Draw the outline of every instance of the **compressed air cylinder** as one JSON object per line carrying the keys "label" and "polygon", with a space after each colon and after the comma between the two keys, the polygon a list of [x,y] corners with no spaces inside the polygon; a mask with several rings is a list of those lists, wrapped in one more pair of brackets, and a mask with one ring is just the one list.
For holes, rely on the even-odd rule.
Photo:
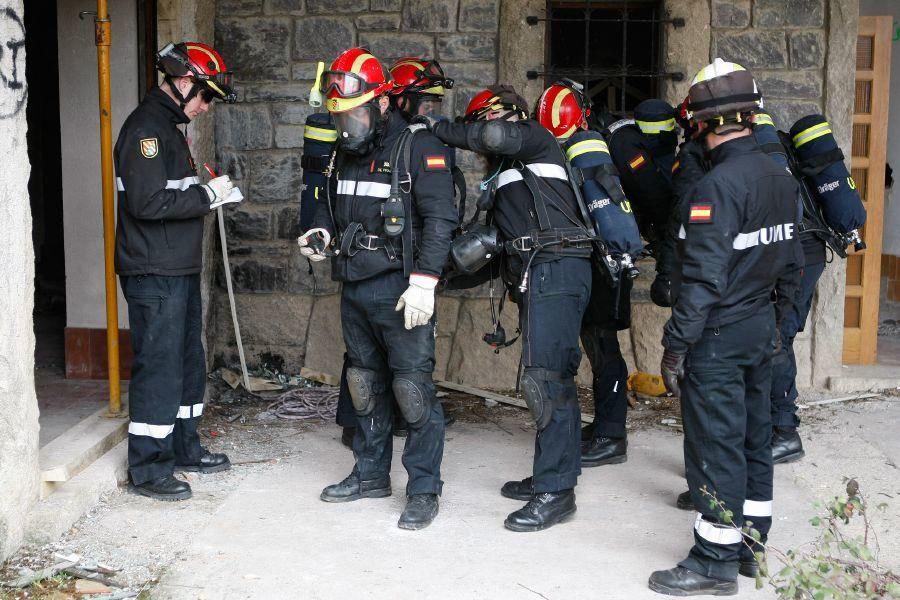
{"label": "compressed air cylinder", "polygon": [[573,167],[580,170],[583,175],[582,194],[597,234],[603,239],[612,255],[618,254],[635,256],[643,247],[640,235],[630,205],[623,191],[606,143],[598,132],[590,131],[580,131],[569,138],[564,147],[568,159]]}
{"label": "compressed air cylinder", "polygon": [[784,168],[789,169],[789,163],[786,151],[780,140],[777,129],[771,116],[763,112],[755,114],[755,125],[753,130],[753,134],[761,149],[768,154],[777,163]]}
{"label": "compressed air cylinder", "polygon": [[824,116],[813,114],[802,118],[791,127],[790,135],[800,166],[801,175],[809,179],[812,190],[822,207],[822,213],[828,225],[838,233],[846,233],[865,225],[866,213],[853,180],[844,163],[844,157]]}
{"label": "compressed air cylinder", "polygon": [[302,178],[300,217],[301,230],[305,231],[311,226],[316,212],[316,205],[318,200],[324,201],[324,187],[326,183],[325,173],[332,152],[337,139],[337,133],[331,115],[327,113],[316,113],[307,117],[305,124],[303,153],[301,158]]}

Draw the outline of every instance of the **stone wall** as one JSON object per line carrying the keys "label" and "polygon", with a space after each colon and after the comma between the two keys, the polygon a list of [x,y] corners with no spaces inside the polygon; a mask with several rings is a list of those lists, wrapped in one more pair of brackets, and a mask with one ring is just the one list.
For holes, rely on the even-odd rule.
{"label": "stone wall", "polygon": [[[303,122],[311,110],[306,102],[317,59],[328,61],[350,44],[365,44],[385,62],[404,54],[435,56],[458,85],[449,95],[447,110],[459,114],[474,91],[498,80],[515,84],[532,103],[541,92],[541,82],[524,78],[527,69],[544,70],[545,46],[543,25],[527,25],[527,15],[544,16],[546,4],[540,0],[446,0],[338,0],[218,0],[216,40],[237,73],[242,103],[216,110],[216,144],[219,163],[239,183],[248,199],[228,220],[233,275],[244,336],[251,364],[266,360],[294,372],[302,366],[333,373],[339,368],[342,350],[338,311],[338,287],[328,279],[327,266],[311,270],[296,248]],[[665,27],[665,65],[686,75],[682,82],[666,81],[663,95],[674,104],[684,97],[691,77],[714,56],[735,60],[753,70],[766,97],[767,107],[783,128],[804,114],[824,111],[832,121],[847,120],[853,81],[841,73],[852,64],[856,0],[665,0],[667,14],[687,19],[684,28]],[[472,293],[439,299],[437,374],[468,384],[497,388],[511,388],[515,378],[516,346],[496,356],[479,339],[490,323],[483,289]],[[830,291],[817,300],[809,329],[798,338],[799,385],[823,387],[826,375],[840,366],[843,265],[833,264],[821,284]],[[661,329],[669,313],[650,304],[647,290],[654,267],[646,262],[634,293],[634,328],[620,335],[629,366],[653,372],[658,371]],[[228,364],[236,361],[232,329],[220,266],[215,311],[215,355]],[[462,152],[459,158],[467,173],[471,195],[478,176],[470,153]],[[848,142],[849,125],[836,125],[840,141]],[[505,316],[509,321],[516,311],[513,306]],[[589,380],[583,364],[581,382]]]}
{"label": "stone wall", "polygon": [[0,279],[3,283],[0,287],[0,491],[0,562],[8,557],[21,543],[26,512],[38,497],[38,414],[33,375],[34,338],[32,321],[34,262],[31,234],[32,228],[27,186],[30,170],[27,152],[26,121],[27,85],[25,81],[25,35],[22,0],[0,0],[0,42],[4,51],[0,56],[0,137],[3,141],[5,170],[0,181],[0,221],[5,225],[0,240]]}

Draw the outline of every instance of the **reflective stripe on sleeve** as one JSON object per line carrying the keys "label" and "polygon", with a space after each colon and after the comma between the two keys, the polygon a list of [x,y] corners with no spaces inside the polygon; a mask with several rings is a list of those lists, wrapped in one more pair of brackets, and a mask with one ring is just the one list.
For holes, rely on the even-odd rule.
{"label": "reflective stripe on sleeve", "polygon": [[755,121],[756,125],[768,125],[775,126],[774,122],[771,116],[765,113],[756,113],[755,117]]}
{"label": "reflective stripe on sleeve", "polygon": [[183,191],[187,189],[192,185],[200,184],[199,178],[195,176],[187,177],[177,180],[167,180],[166,189],[174,189],[178,190]]}
{"label": "reflective stripe on sleeve", "polygon": [[116,186],[118,191],[125,191],[124,183],[121,177],[116,177]]}
{"label": "reflective stripe on sleeve", "polygon": [[390,184],[368,181],[338,180],[337,189],[338,194],[346,195],[367,196],[381,198],[388,198],[390,194]]}
{"label": "reflective stripe on sleeve", "polygon": [[680,227],[678,234],[678,238],[681,239],[686,239],[686,231],[683,224]]}
{"label": "reflective stripe on sleeve", "polygon": [[178,411],[177,418],[184,419],[188,419],[197,417],[201,416],[203,412],[204,404],[202,403],[192,405],[180,406]]}
{"label": "reflective stripe on sleeve", "polygon": [[170,435],[174,429],[174,425],[155,425],[151,424],[134,422],[133,421],[129,423],[128,432],[132,435],[150,437],[157,439],[164,439]]}
{"label": "reflective stripe on sleeve", "polygon": [[[540,177],[558,179],[567,181],[568,177],[565,168],[559,165],[548,163],[531,163],[526,165],[529,170],[536,175]],[[518,169],[508,169],[500,173],[497,179],[497,187],[499,188],[510,183],[523,180],[523,176]]]}
{"label": "reflective stripe on sleeve", "polygon": [[745,518],[749,516],[752,517],[771,517],[773,513],[773,506],[772,500],[765,501],[745,500],[743,508],[743,514]]}
{"label": "reflective stripe on sleeve", "polygon": [[704,520],[699,512],[694,523],[694,529],[699,536],[713,544],[724,545],[738,544],[742,542],[743,537],[740,531],[730,526],[720,525]]}

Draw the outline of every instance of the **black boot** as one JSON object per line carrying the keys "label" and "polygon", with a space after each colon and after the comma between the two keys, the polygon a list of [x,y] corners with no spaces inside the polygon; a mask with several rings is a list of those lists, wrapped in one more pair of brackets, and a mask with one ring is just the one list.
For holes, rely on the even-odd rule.
{"label": "black boot", "polygon": [[722,596],[738,594],[738,582],[721,580],[705,576],[680,566],[672,569],[652,572],[648,584],[650,589],[658,593],[675,596],[710,595]]}
{"label": "black boot", "polygon": [[743,576],[750,578],[756,578],[759,572],[759,564],[755,557],[742,557],[739,562],[739,568],[738,573]]}
{"label": "black boot", "polygon": [[518,532],[531,532],[546,529],[571,517],[576,511],[575,494],[573,489],[556,492],[538,493],[522,508],[508,515],[504,523],[505,528]]}
{"label": "black boot", "polygon": [[131,484],[130,488],[135,493],[152,498],[165,501],[174,501],[183,500],[191,498],[192,494],[191,488],[189,484],[176,478],[171,475],[160,477],[150,481],[139,484]]}
{"label": "black boot", "polygon": [[581,465],[584,467],[592,467],[613,464],[625,463],[627,459],[627,438],[617,438],[601,437],[593,439],[589,442],[582,445]]}
{"label": "black boot", "polygon": [[502,496],[515,500],[528,501],[532,499],[534,495],[533,486],[533,478],[530,476],[522,480],[518,481],[510,481],[505,483],[502,487],[500,492]]}
{"label": "black boot", "polygon": [[678,495],[676,502],[677,508],[684,510],[692,511],[697,510],[693,502],[690,491],[688,490]]}
{"label": "black boot", "polygon": [[356,428],[354,427],[343,427],[342,429],[341,442],[344,446],[352,450],[352,445],[355,434]]}
{"label": "black boot", "polygon": [[416,530],[424,528],[431,524],[438,513],[439,507],[439,502],[437,494],[416,494],[408,497],[407,505],[400,517],[398,523],[398,527],[402,529],[412,530]]}
{"label": "black boot", "polygon": [[805,454],[800,436],[795,428],[774,428],[771,446],[774,464],[788,463],[798,460],[804,456]]}
{"label": "black boot", "polygon": [[391,488],[389,476],[371,480],[360,480],[356,473],[351,473],[348,477],[336,484],[328,486],[321,492],[320,497],[321,501],[332,503],[349,502],[364,498],[379,498],[391,496]]}
{"label": "black boot", "polygon": [[582,427],[581,432],[581,442],[590,442],[593,438],[594,424],[589,424]]}
{"label": "black boot", "polygon": [[231,468],[231,464],[227,455],[220,453],[212,453],[204,449],[204,453],[198,462],[194,464],[182,465],[175,465],[174,470],[179,471],[199,472],[203,474],[207,474],[219,472],[227,470]]}

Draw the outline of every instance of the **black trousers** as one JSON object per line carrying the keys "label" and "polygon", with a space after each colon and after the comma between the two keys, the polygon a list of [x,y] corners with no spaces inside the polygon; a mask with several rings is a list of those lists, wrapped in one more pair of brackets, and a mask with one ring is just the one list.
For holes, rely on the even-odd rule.
{"label": "black trousers", "polygon": [[773,475],[773,466],[770,446],[772,431],[770,405],[771,363],[775,322],[773,306],[768,305],[749,318],[715,329],[707,329],[686,355],[685,374],[681,384],[681,401],[685,433],[684,446],[686,473],[692,499],[699,512],[694,529],[694,547],[680,565],[703,575],[731,581],[736,580],[739,557],[748,550],[742,545],[742,533],[721,525],[721,507],[710,508],[710,498],[703,490],[715,496],[733,515],[733,521],[739,527],[749,520],[765,539],[771,526]]}
{"label": "black trousers", "polygon": [[535,368],[559,372],[561,380],[544,382],[544,394],[554,406],[549,424],[536,434],[533,468],[533,484],[536,493],[553,492],[574,488],[580,473],[580,409],[577,399],[577,388],[574,381],[581,359],[578,342],[582,318],[590,296],[591,268],[589,259],[568,257],[532,266],[527,290],[519,305],[519,317],[523,343],[522,365],[524,369]]}
{"label": "black trousers", "polygon": [[[353,449],[356,460],[354,472],[366,480],[390,475],[393,440],[392,436],[393,408],[392,381],[396,376],[411,373],[432,374],[435,362],[434,317],[428,325],[405,330],[403,312],[394,311],[399,298],[408,286],[408,280],[396,271],[356,282],[344,282],[342,291],[341,312],[344,339],[351,366],[374,371],[377,377],[372,390],[376,406],[369,415],[357,415]],[[441,405],[436,400],[436,391],[432,382],[424,385],[430,412],[423,425],[409,428],[402,459],[409,476],[406,495],[430,493],[440,494],[443,483],[439,477],[444,441],[444,420]]]}
{"label": "black trousers", "polygon": [[773,357],[773,367],[771,397],[773,427],[797,428],[800,423],[795,402],[798,396],[796,385],[797,367],[792,343],[798,332],[803,331],[808,317],[817,283],[824,271],[825,263],[818,264],[806,265],[803,269],[800,284],[797,289],[793,304],[783,316],[780,329],[782,344],[782,350]]}
{"label": "black trousers", "polygon": [[594,270],[590,301],[584,315],[580,332],[581,342],[591,366],[594,409],[593,437],[626,438],[627,388],[628,369],[620,348],[616,331],[630,327],[630,292],[633,280],[627,279],[619,283],[626,288],[619,290],[610,286],[603,275]]}
{"label": "black trousers", "polygon": [[201,340],[202,320],[200,275],[181,276],[121,276],[120,281],[127,302],[134,358],[129,389],[129,472],[133,483],[138,484],[173,473],[174,464],[187,465],[198,463],[203,453],[197,430],[202,413],[206,378],[205,355]]}

